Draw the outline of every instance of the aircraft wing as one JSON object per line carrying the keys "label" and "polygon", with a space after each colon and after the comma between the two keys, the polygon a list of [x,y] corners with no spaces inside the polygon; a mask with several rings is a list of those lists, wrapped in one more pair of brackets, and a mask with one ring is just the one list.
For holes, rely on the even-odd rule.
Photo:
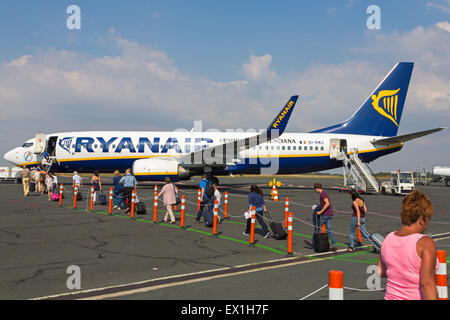
{"label": "aircraft wing", "polygon": [[205,166],[224,167],[229,165],[233,165],[238,162],[239,152],[262,144],[280,136],[285,130],[288,122],[298,98],[298,95],[291,97],[267,128],[260,133],[251,137],[225,143],[200,150],[181,157],[179,159],[183,167],[201,167]]}
{"label": "aircraft wing", "polygon": [[403,135],[387,138],[379,139],[375,139],[371,141],[372,144],[383,145],[387,145],[406,142],[417,138],[431,134],[437,132],[447,129],[446,127],[439,127],[441,128],[437,128],[409,134]]}

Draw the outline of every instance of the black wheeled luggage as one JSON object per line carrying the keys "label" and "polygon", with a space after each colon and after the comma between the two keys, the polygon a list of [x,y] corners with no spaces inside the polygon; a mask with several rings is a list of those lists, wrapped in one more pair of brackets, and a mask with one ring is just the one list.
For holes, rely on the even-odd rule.
{"label": "black wheeled luggage", "polygon": [[329,240],[328,235],[327,233],[314,233],[313,238],[313,243],[314,251],[320,253],[324,252],[328,252],[330,248]]}
{"label": "black wheeled luggage", "polygon": [[269,225],[270,229],[271,230],[273,234],[273,238],[277,239],[278,240],[283,240],[287,238],[287,234],[282,224],[278,222],[273,221],[270,215],[267,210],[267,214],[268,216],[270,221],[271,221]]}
{"label": "black wheeled luggage", "polygon": [[213,211],[211,210],[210,209],[208,205],[205,205],[205,207],[203,211],[203,215],[206,227],[213,227],[213,223],[214,219]]}
{"label": "black wheeled luggage", "polygon": [[146,207],[144,203],[142,202],[137,202],[136,205],[136,213],[139,215],[145,215],[146,213]]}
{"label": "black wheeled luggage", "polygon": [[[315,229],[315,231],[313,235],[313,247],[315,252],[319,253],[328,252],[330,248],[329,238],[327,232],[321,233],[320,229]],[[322,216],[318,215],[316,215],[316,225],[317,227],[322,225]],[[315,211],[315,213],[319,210]],[[316,209],[318,209],[317,206]]]}
{"label": "black wheeled luggage", "polygon": [[105,194],[101,193],[98,194],[97,204],[102,205],[106,205],[107,203],[107,199]]}

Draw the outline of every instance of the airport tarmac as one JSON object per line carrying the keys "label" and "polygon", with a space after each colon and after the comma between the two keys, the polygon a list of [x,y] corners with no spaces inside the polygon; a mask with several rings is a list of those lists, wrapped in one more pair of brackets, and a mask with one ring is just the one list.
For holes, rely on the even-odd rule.
{"label": "airport tarmac", "polygon": [[[88,211],[87,187],[83,188],[84,199],[74,210],[70,178],[64,178],[66,196],[60,209],[57,202],[49,202],[46,197],[37,194],[24,198],[21,184],[0,184],[0,245],[2,256],[0,263],[0,299],[128,299],[261,300],[297,300],[303,298],[318,300],[328,300],[328,273],[331,269],[344,271],[344,299],[381,300],[385,294],[383,290],[369,291],[367,284],[372,274],[368,272],[378,259],[368,241],[363,240],[364,247],[352,253],[346,253],[351,216],[351,201],[349,195],[336,189],[343,180],[330,178],[278,177],[285,185],[278,189],[281,201],[273,202],[266,196],[266,204],[274,221],[284,221],[284,198],[290,197],[290,210],[294,215],[293,257],[287,257],[287,244],[285,240],[266,239],[258,232],[254,248],[248,244],[248,238],[242,234],[246,222],[242,214],[248,207],[247,197],[250,183],[261,185],[266,195],[271,192],[267,184],[270,178],[252,177],[221,177],[221,192],[229,191],[229,218],[220,224],[218,237],[213,237],[211,229],[193,222],[197,207],[198,179],[178,183],[179,191],[186,196],[186,230],[179,229],[179,210],[176,226],[165,223],[153,224],[153,184],[140,185],[137,191],[140,200],[146,202],[147,214],[132,220],[120,210],[109,216],[107,206],[96,206],[93,212]],[[330,196],[334,210],[333,229],[338,245],[338,253],[317,254],[304,246],[304,239],[311,239],[312,231],[311,206],[318,202],[318,195],[311,189],[315,181],[321,182]],[[450,188],[437,183],[429,186],[418,186],[419,190],[427,193],[433,202],[435,213],[427,231],[433,235],[438,249],[450,252]],[[364,195],[369,213],[366,218],[368,232],[379,232],[384,236],[401,226],[399,212],[402,196]],[[81,290],[68,290],[68,266],[79,266],[81,273]],[[160,201],[157,220],[162,220],[164,212]],[[109,179],[105,177],[103,182],[107,191]],[[381,288],[385,287],[385,279],[381,279]]]}

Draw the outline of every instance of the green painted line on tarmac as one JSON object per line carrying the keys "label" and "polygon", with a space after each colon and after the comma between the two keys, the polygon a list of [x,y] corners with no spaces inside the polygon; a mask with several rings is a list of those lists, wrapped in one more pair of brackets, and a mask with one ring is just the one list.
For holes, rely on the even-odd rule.
{"label": "green painted line on tarmac", "polygon": [[[234,221],[224,219],[223,222],[224,223],[228,223],[242,225],[246,225],[246,223]],[[312,237],[311,235],[307,235],[299,233],[293,232],[293,235],[301,236],[302,237],[306,237],[311,239]],[[336,242],[336,244],[340,246],[347,247],[348,245],[342,243]],[[196,217],[195,215],[187,214],[184,215],[191,217]],[[255,226],[256,229],[263,229],[259,226]],[[173,214],[181,215],[181,213],[175,213]]]}
{"label": "green painted line on tarmac", "polygon": [[[219,238],[236,242],[240,243],[249,244],[249,242],[234,238],[222,235],[218,235],[218,239]],[[273,248],[257,244],[254,245],[257,247],[268,250],[275,253],[284,255],[286,253]],[[208,232],[201,230],[195,229],[188,227],[183,230],[188,230],[194,232],[200,233],[206,235],[213,236],[212,232]],[[109,213],[105,211],[91,211],[87,209],[77,209],[76,210],[95,213],[109,216]],[[170,228],[180,229],[180,227],[175,225],[163,223],[158,223],[158,225],[166,227],[172,227]],[[123,218],[132,220],[131,217],[127,216],[115,215],[111,215],[111,216]],[[137,221],[148,223],[153,223],[155,222],[142,219],[134,219]],[[238,224],[242,224],[244,223],[233,222]],[[72,207],[65,207],[69,209],[72,209]],[[193,215],[188,215],[191,216]]]}

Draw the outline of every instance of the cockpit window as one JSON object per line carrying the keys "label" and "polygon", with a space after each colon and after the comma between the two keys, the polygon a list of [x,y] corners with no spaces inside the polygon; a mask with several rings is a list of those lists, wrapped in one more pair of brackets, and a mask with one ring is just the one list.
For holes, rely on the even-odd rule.
{"label": "cockpit window", "polygon": [[24,148],[28,148],[33,146],[33,143],[24,143],[22,147]]}

